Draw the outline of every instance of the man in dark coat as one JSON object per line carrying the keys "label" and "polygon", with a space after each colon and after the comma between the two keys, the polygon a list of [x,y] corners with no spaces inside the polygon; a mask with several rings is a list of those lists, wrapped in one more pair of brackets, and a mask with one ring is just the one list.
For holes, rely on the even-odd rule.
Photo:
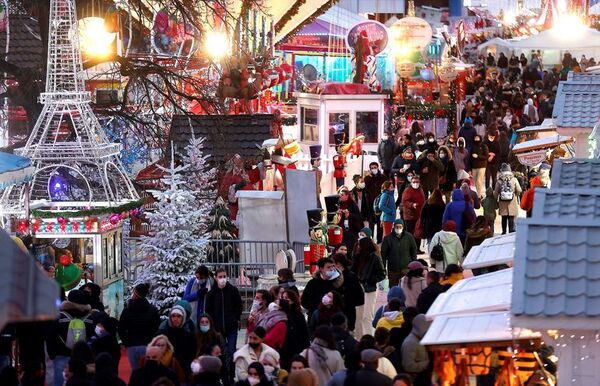
{"label": "man in dark coat", "polygon": [[379,363],[379,359],[384,355],[376,349],[366,349],[361,351],[361,361],[363,364],[363,368],[353,373],[348,374],[345,384],[351,386],[369,385],[378,386],[392,386],[393,382],[392,379],[385,375],[378,372],[377,369]]}
{"label": "man in dark coat", "polygon": [[445,168],[441,161],[437,157],[436,150],[432,149],[428,149],[425,153],[420,156],[418,160],[420,172],[421,184],[423,190],[426,198],[429,197],[429,194],[439,187],[439,177],[444,172]]}
{"label": "man in dark coat", "polygon": [[102,353],[107,353],[111,356],[113,368],[116,373],[118,373],[118,368],[121,356],[121,349],[117,339],[118,320],[112,317],[106,316],[101,318],[96,326],[95,331],[96,336],[92,337],[90,345],[94,356],[97,357]]}
{"label": "man in dark coat", "polygon": [[124,345],[127,349],[127,354],[132,370],[134,370],[138,368],[145,353],[147,344],[148,346],[160,324],[160,317],[157,308],[150,304],[146,298],[149,291],[149,285],[142,283],[135,286],[131,298],[127,303],[120,317],[118,328],[119,335]]}
{"label": "man in dark coat", "polygon": [[392,164],[397,153],[399,147],[395,140],[395,138],[387,132],[385,132],[382,137],[382,139],[378,146],[378,159],[382,169],[385,175],[389,177]]}
{"label": "man in dark coat", "polygon": [[227,281],[227,271],[223,268],[218,268],[215,272],[215,280],[217,283],[207,295],[206,302],[206,312],[213,317],[215,329],[225,337],[227,345],[228,358],[232,358],[236,350],[236,345],[239,325],[241,316],[243,309],[242,300],[238,289]]}
{"label": "man in dark coat", "polygon": [[334,261],[329,258],[322,258],[317,262],[318,268],[313,275],[313,279],[309,280],[302,294],[301,301],[301,305],[308,311],[309,321],[315,311],[320,303],[323,296],[327,293],[333,290],[340,291],[344,281],[344,277],[335,267]]}
{"label": "man in dark coat", "polygon": [[175,373],[170,369],[162,365],[160,361],[161,352],[159,347],[148,347],[146,354],[146,359],[143,366],[133,371],[129,382],[129,386],[146,386],[154,384],[159,379],[164,377],[170,380],[174,385],[178,386],[180,383]]}
{"label": "man in dark coat", "polygon": [[469,117],[467,117],[464,124],[459,131],[459,138],[462,137],[465,141],[465,148],[470,152],[473,146],[474,138],[477,134],[477,132],[473,125],[472,119]]}
{"label": "man in dark coat", "polygon": [[500,163],[499,161],[500,147],[498,140],[499,136],[498,130],[490,130],[484,144],[488,149],[488,161],[486,170],[485,183],[485,187],[495,187],[497,178],[497,174],[499,169]]}
{"label": "man in dark coat", "polygon": [[421,293],[417,300],[417,308],[421,314],[426,314],[429,309],[438,296],[442,293],[447,291],[448,287],[443,286],[439,283],[440,279],[440,274],[436,271],[429,271],[426,278],[427,286]]}
{"label": "man in dark coat", "polygon": [[407,268],[409,263],[417,258],[417,246],[414,237],[409,233],[404,230],[404,224],[402,219],[396,219],[394,225],[394,231],[385,237],[381,245],[381,255],[384,266],[387,270],[390,287],[398,285],[401,278],[405,275],[408,270]]}
{"label": "man in dark coat", "polygon": [[375,215],[373,208],[373,204],[378,195],[381,194],[382,184],[389,179],[389,169],[387,174],[382,173],[377,162],[370,162],[369,167],[370,173],[364,178],[367,195],[367,203],[369,211],[369,226],[373,232],[377,226],[377,243],[381,243],[383,234],[383,230],[381,225],[380,216]]}

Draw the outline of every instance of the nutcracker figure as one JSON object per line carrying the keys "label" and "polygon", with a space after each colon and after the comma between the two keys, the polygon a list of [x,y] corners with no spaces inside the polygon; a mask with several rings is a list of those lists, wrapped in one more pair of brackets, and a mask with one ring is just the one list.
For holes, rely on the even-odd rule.
{"label": "nutcracker figure", "polygon": [[347,147],[348,146],[344,145],[345,139],[345,133],[335,133],[334,136],[336,147],[337,154],[333,158],[334,173],[334,177],[336,180],[336,188],[339,188],[345,184],[345,180],[346,174],[345,170],[346,164],[346,157]]}
{"label": "nutcracker figure", "polygon": [[320,199],[321,187],[322,171],[320,170],[321,160],[321,155],[322,145],[313,145],[309,147],[311,157],[310,161],[312,169],[316,174],[316,182],[317,204],[320,209],[321,207],[321,201]]}
{"label": "nutcracker figure", "polygon": [[305,251],[304,257],[305,265],[310,271],[311,275],[316,270],[318,259],[328,256],[327,247],[328,241],[326,224],[324,220],[324,211],[321,209],[313,209],[307,211],[309,234],[311,241],[308,248]]}
{"label": "nutcracker figure", "polygon": [[343,229],[339,225],[340,218],[339,211],[339,206],[340,196],[336,194],[337,195],[329,195],[324,197],[326,207],[327,211],[327,230],[329,246],[334,247],[342,242],[343,236]]}

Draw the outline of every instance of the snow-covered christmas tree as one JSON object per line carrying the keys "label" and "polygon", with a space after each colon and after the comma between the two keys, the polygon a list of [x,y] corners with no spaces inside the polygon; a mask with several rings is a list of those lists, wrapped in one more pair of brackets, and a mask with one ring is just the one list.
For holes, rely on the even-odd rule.
{"label": "snow-covered christmas tree", "polygon": [[[227,204],[222,197],[218,197],[210,214],[207,233],[210,240],[206,248],[206,255],[208,261],[215,264],[230,263],[238,262],[239,258],[235,243],[224,241],[225,240],[233,240],[237,239],[236,233],[237,229],[232,221],[229,209]],[[229,276],[237,277],[237,270],[232,270],[228,272]]]}
{"label": "snow-covered christmas tree", "polygon": [[161,313],[165,315],[170,307],[179,299],[179,295],[183,290],[188,279],[193,275],[196,268],[200,263],[205,261],[204,249],[207,238],[202,236],[201,223],[206,217],[207,213],[196,205],[195,191],[190,190],[186,185],[182,175],[190,166],[186,165],[176,166],[172,156],[170,167],[166,168],[158,166],[165,174],[162,180],[165,191],[151,191],[157,202],[156,211],[146,213],[151,225],[151,236],[143,236],[141,245],[142,251],[149,259],[138,281],[150,284],[152,289],[148,300],[158,308]]}

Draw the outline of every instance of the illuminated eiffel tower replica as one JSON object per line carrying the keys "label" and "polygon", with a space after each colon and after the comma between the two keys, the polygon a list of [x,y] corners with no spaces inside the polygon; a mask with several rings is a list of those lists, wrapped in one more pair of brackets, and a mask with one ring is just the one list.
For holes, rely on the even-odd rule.
{"label": "illuminated eiffel tower replica", "polygon": [[[29,187],[29,201],[32,207],[70,209],[81,209],[117,206],[139,198],[118,157],[119,145],[109,141],[90,106],[91,95],[84,87],[84,77],[78,33],[75,0],[50,0],[47,70],[45,91],[40,97],[43,109],[25,146],[16,150],[17,154],[30,158],[37,170]],[[0,201],[0,207],[4,215],[23,214],[25,206],[25,185],[17,185],[5,190]]]}

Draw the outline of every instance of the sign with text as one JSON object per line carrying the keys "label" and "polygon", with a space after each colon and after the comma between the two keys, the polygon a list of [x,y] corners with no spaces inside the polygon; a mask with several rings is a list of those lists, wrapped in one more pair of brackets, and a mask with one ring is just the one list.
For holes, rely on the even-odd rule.
{"label": "sign with text", "polygon": [[388,43],[388,32],[386,27],[382,24],[376,21],[370,20],[360,22],[354,25],[349,31],[346,38],[346,43],[351,52],[354,52],[359,35],[366,36],[373,55],[375,56],[384,51]]}

